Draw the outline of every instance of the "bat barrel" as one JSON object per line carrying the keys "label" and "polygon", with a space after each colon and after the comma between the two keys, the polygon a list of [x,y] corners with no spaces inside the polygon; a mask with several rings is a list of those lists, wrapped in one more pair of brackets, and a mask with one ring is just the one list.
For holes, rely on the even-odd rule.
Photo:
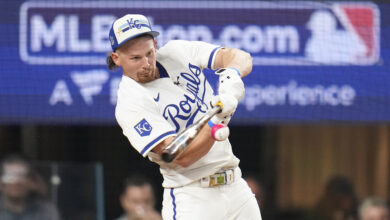
{"label": "bat barrel", "polygon": [[178,136],[168,147],[163,150],[163,152],[161,156],[163,160],[164,161],[168,163],[173,161],[184,149],[186,146],[186,141],[187,141],[189,137],[187,136]]}
{"label": "bat barrel", "polygon": [[197,135],[198,133],[201,129],[210,119],[212,117],[216,114],[221,111],[221,110],[220,106],[216,106],[216,108],[211,109],[207,114],[203,116],[200,120],[193,124],[184,131],[177,136],[163,151],[162,155],[161,156],[162,160],[168,163],[173,161],[178,155],[182,153]]}
{"label": "bat barrel", "polygon": [[170,163],[171,162],[175,159],[176,155],[174,154],[172,154],[168,152],[163,152],[162,154],[162,158],[164,162]]}
{"label": "bat barrel", "polygon": [[170,163],[171,162],[180,154],[184,151],[184,147],[181,146],[182,144],[181,145],[176,143],[174,143],[174,147],[172,148],[168,148],[164,149],[164,150],[161,156],[164,162]]}

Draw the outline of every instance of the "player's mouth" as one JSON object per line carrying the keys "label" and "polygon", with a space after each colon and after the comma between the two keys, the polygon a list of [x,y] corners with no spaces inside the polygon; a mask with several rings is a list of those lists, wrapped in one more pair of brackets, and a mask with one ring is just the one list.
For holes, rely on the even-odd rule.
{"label": "player's mouth", "polygon": [[149,71],[143,72],[140,73],[140,76],[143,77],[149,77],[151,72],[150,69]]}

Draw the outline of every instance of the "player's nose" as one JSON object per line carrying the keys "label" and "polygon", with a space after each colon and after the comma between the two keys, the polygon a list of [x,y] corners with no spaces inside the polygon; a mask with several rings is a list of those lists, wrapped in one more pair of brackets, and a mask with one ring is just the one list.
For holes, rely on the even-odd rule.
{"label": "player's nose", "polygon": [[142,60],[142,65],[144,68],[148,68],[151,64],[150,63],[150,59],[148,57],[144,57]]}

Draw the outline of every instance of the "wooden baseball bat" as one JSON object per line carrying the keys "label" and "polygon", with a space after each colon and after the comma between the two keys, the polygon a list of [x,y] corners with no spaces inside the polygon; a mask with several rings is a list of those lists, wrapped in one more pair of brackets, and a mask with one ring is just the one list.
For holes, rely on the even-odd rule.
{"label": "wooden baseball bat", "polygon": [[211,109],[203,116],[196,122],[191,125],[187,128],[178,134],[172,142],[163,150],[162,157],[163,161],[168,162],[168,163],[172,161],[182,153],[191,143],[197,136],[202,128],[205,126],[212,117],[220,112],[222,108],[222,103],[218,102],[215,107]]}

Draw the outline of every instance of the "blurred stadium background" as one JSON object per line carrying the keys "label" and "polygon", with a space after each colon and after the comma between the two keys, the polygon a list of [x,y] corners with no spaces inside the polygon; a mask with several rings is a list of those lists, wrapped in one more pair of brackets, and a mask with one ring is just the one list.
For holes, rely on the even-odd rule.
{"label": "blurred stadium background", "polygon": [[[390,42],[390,4],[386,1],[152,1],[37,1],[1,0],[0,29],[0,156],[17,153],[27,156],[39,167],[48,184],[51,199],[58,207],[64,219],[113,219],[122,213],[118,198],[123,179],[133,173],[143,173],[153,180],[157,193],[157,209],[161,209],[161,178],[158,167],[136,153],[122,133],[114,118],[115,93],[122,72],[110,72],[105,65],[105,57],[110,50],[108,31],[113,19],[127,13],[143,13],[153,20],[154,28],[161,33],[158,39],[160,47],[171,39],[202,40],[230,47],[238,47],[251,53],[255,60],[252,74],[244,79],[247,90],[231,123],[231,140],[234,152],[240,158],[243,173],[257,175],[263,188],[262,205],[263,219],[304,219],[307,212],[321,200],[326,185],[332,177],[341,176],[351,181],[358,201],[373,195],[390,199]],[[207,71],[214,87],[216,80],[211,71]]]}

